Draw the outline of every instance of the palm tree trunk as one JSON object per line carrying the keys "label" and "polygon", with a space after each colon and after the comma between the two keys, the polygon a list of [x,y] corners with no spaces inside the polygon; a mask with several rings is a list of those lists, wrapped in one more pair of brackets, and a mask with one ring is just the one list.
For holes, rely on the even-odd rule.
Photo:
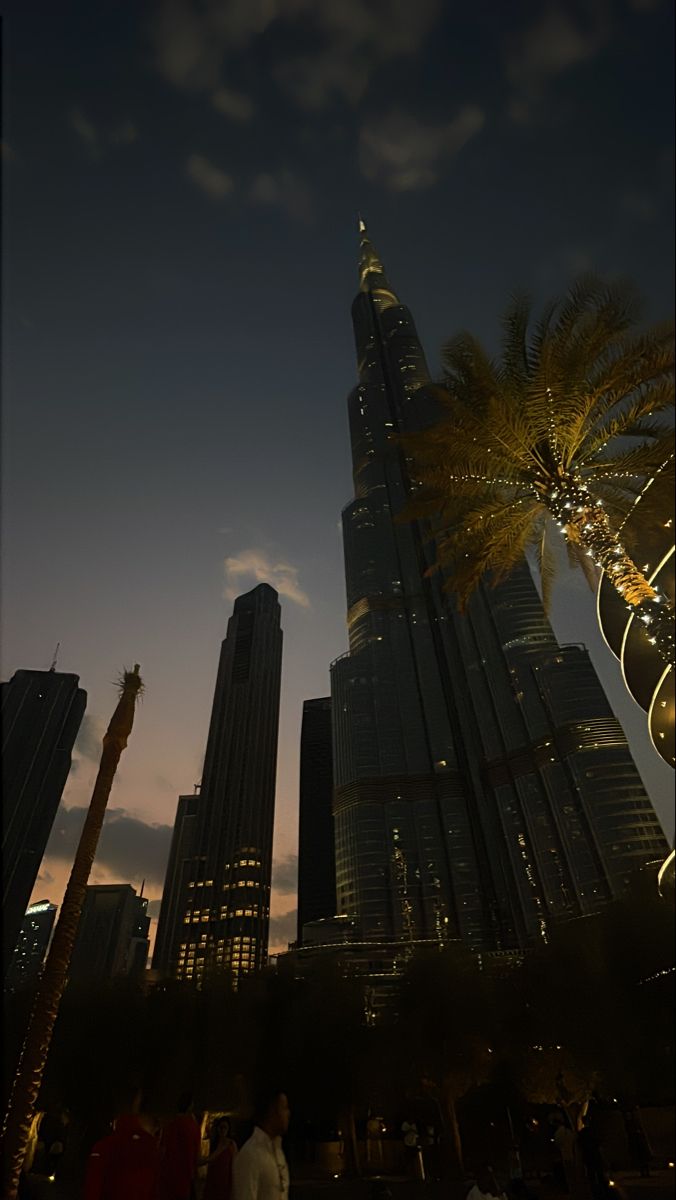
{"label": "palm tree trunk", "polygon": [[443,1081],[437,1092],[437,1104],[441,1118],[442,1126],[446,1135],[444,1139],[445,1144],[442,1148],[442,1158],[445,1162],[445,1174],[457,1179],[464,1177],[464,1164],[462,1142],[457,1113],[454,1091],[451,1082]]}
{"label": "palm tree trunk", "polygon": [[611,525],[602,503],[593,503],[586,488],[576,483],[569,483],[543,498],[568,540],[577,544],[593,558],[628,606],[634,610],[637,618],[645,625],[646,636],[653,643],[664,662],[673,667],[675,662],[674,613],[672,605],[648,581],[627,552]]}
{"label": "palm tree trunk", "polygon": [[464,1165],[462,1143],[455,1101],[455,1099],[449,1091],[446,1096],[446,1107],[448,1115],[451,1138],[451,1143],[453,1150],[457,1169],[460,1176],[464,1175]]}
{"label": "palm tree trunk", "polygon": [[343,1136],[345,1163],[348,1174],[361,1177],[361,1167],[355,1119],[354,1104],[350,1103],[346,1106],[341,1115],[341,1123],[343,1130]]}
{"label": "palm tree trunk", "polygon": [[4,1200],[15,1200],[30,1135],[31,1124],[39,1093],[54,1026],[65,986],[73,948],[85,898],[87,885],[96,851],[108,801],[118,764],[132,728],[136,702],[142,686],[138,663],[132,672],[124,672],[120,698],[103,740],[103,747],[98,774],[50,948],[38,987],[5,1117],[2,1140],[2,1154],[4,1174]]}

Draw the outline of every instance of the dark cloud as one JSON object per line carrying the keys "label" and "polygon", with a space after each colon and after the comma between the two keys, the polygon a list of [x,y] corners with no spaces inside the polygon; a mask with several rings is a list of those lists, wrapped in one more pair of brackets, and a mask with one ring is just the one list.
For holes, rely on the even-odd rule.
{"label": "dark cloud", "polygon": [[[149,884],[163,885],[172,833],[171,825],[147,823],[131,815],[123,808],[110,808],[106,814],[96,857],[96,864],[119,877],[121,881],[140,881],[145,878]],[[61,806],[58,812],[46,850],[46,857],[68,863],[72,862],[87,810],[83,807],[69,807]],[[296,855],[288,855],[273,863],[272,884],[275,890],[283,895],[292,895],[296,892],[298,860]]]}
{"label": "dark cloud", "polygon": [[256,176],[251,185],[249,194],[251,199],[257,204],[280,209],[295,220],[308,221],[313,215],[312,193],[305,181],[294,172],[287,170],[282,170],[275,173],[262,173]]}
{"label": "dark cloud", "polygon": [[98,130],[92,121],[80,110],[76,108],[69,113],[69,122],[71,127],[86,147],[92,157],[97,158],[100,153],[100,142]]}
{"label": "dark cloud", "polygon": [[282,894],[291,894],[296,892],[298,873],[298,855],[289,854],[283,858],[273,862],[272,875],[272,888]]}
{"label": "dark cloud", "polygon": [[246,122],[252,119],[254,112],[254,106],[250,96],[234,90],[221,87],[212,94],[212,103],[215,109],[228,118],[237,122]]}
{"label": "dark cloud", "polygon": [[[395,58],[417,54],[440,16],[442,0],[338,0],[206,0],[161,0],[151,21],[150,32],[157,70],[176,87],[211,92],[216,106],[233,118],[246,121],[252,111],[237,93],[222,86],[228,62],[245,51],[276,22],[309,31],[317,43],[312,52],[282,59],[273,72],[282,88],[303,109],[320,110],[336,97],[354,105],[362,98],[377,67]],[[231,96],[239,96],[236,104],[231,103]]]}
{"label": "dark cloud", "polygon": [[37,883],[47,886],[51,885],[54,881],[53,876],[46,870],[41,870],[37,878]]}
{"label": "dark cloud", "polygon": [[186,171],[188,175],[199,188],[213,200],[222,200],[234,190],[234,182],[231,176],[201,154],[191,154],[186,162]]}
{"label": "dark cloud", "polygon": [[[167,825],[149,824],[130,815],[122,808],[110,808],[106,814],[95,862],[124,882],[140,881],[145,878],[149,883],[163,884],[173,827]],[[67,862],[72,862],[84,821],[87,809],[62,806],[58,812],[46,850],[46,857]]]}
{"label": "dark cloud", "polygon": [[604,5],[588,5],[583,15],[577,14],[565,0],[554,0],[538,9],[538,16],[532,24],[507,40],[504,71],[515,92],[509,108],[511,118],[520,124],[535,119],[542,110],[541,105],[542,98],[550,82],[568,71],[594,59],[607,43],[611,30]]}
{"label": "dark cloud", "polygon": [[269,942],[271,947],[276,947],[285,946],[289,943],[295,941],[297,932],[297,909],[293,909],[286,913],[279,916],[270,918],[270,925]]}
{"label": "dark cloud", "polygon": [[306,110],[321,110],[336,97],[355,106],[364,96],[378,67],[397,57],[417,55],[440,16],[441,8],[439,0],[354,0],[305,0],[302,4],[288,5],[290,15],[302,16],[318,35],[319,44],[313,53],[301,55],[280,63],[276,70],[276,78],[295,102]]}
{"label": "dark cloud", "polygon": [[397,109],[383,115],[369,118],[361,130],[359,157],[361,170],[365,177],[394,191],[406,191],[424,189],[435,183],[441,169],[484,125],[484,112],[475,105],[467,105],[460,110],[450,122],[439,124],[424,123],[410,113]]}
{"label": "dark cloud", "polygon": [[138,137],[138,129],[131,121],[125,120],[109,130],[98,128],[91,119],[84,114],[80,109],[74,107],[69,114],[68,120],[71,127],[77,135],[93,160],[97,160],[101,157],[104,146],[108,145],[117,146],[124,146],[132,144]]}

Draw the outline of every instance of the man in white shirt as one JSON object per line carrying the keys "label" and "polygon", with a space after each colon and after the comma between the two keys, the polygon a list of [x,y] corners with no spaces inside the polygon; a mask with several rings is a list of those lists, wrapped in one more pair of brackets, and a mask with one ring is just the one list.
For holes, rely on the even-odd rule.
{"label": "man in white shirt", "polygon": [[287,1200],[290,1180],[288,1167],[282,1147],[282,1138],[289,1126],[290,1112],[287,1096],[279,1090],[271,1090],[263,1095],[256,1107],[254,1131],[237,1155],[233,1163],[233,1189],[232,1200]]}

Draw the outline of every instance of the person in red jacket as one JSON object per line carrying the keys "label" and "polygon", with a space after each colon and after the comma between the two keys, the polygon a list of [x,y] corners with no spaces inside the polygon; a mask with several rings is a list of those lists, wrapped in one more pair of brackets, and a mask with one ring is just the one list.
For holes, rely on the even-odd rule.
{"label": "person in red jacket", "polygon": [[133,1112],[120,1115],[115,1122],[114,1132],[96,1143],[91,1152],[87,1165],[83,1196],[83,1200],[159,1200],[160,1168],[160,1156],[158,1142],[155,1132],[157,1126],[153,1116]]}
{"label": "person in red jacket", "polygon": [[201,1137],[200,1128],[193,1113],[193,1102],[191,1094],[185,1093],[179,1098],[178,1113],[164,1128],[161,1143],[162,1157],[161,1186],[160,1195],[162,1200],[190,1200],[201,1148]]}

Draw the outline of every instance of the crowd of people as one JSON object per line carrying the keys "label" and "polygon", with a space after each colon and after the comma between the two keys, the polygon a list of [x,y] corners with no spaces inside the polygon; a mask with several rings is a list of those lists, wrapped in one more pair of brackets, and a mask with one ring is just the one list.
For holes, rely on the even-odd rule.
{"label": "crowd of people", "polygon": [[[226,1115],[215,1118],[209,1131],[209,1151],[203,1154],[202,1131],[195,1114],[190,1093],[180,1096],[176,1115],[164,1123],[146,1106],[141,1090],[136,1093],[128,1109],[116,1118],[112,1131],[93,1145],[87,1163],[81,1200],[287,1200],[290,1177],[281,1141],[289,1126],[290,1110],[286,1094],[273,1088],[257,1097],[254,1131],[240,1149],[230,1134],[230,1123]],[[57,1129],[53,1119],[44,1120],[40,1132],[44,1163],[51,1179],[58,1181],[65,1137],[60,1116]]]}
{"label": "crowd of people", "polygon": [[[87,1163],[81,1200],[288,1200],[290,1174],[281,1141],[289,1129],[290,1109],[285,1092],[272,1088],[260,1094],[255,1106],[253,1133],[239,1148],[232,1136],[228,1116],[216,1116],[209,1130],[208,1153],[204,1149],[201,1126],[196,1117],[190,1093],[180,1096],[175,1116],[163,1123],[146,1105],[139,1089],[126,1112],[119,1114],[110,1133],[93,1144]],[[599,1138],[588,1113],[572,1121],[559,1109],[549,1119],[549,1142],[553,1152],[551,1173],[540,1180],[535,1193],[525,1182],[518,1145],[514,1145],[505,1179],[500,1183],[490,1166],[478,1171],[465,1200],[609,1200],[611,1193]],[[432,1153],[438,1141],[433,1127],[426,1126],[422,1137],[415,1122],[406,1121],[400,1126],[411,1178],[438,1180],[441,1174],[429,1169],[436,1160]],[[50,1179],[56,1179],[68,1132],[68,1113],[45,1117],[40,1126],[40,1143]],[[624,1118],[628,1146],[642,1176],[650,1174],[651,1150],[637,1112],[626,1112]],[[378,1145],[385,1130],[382,1118],[370,1118],[366,1137]]]}

